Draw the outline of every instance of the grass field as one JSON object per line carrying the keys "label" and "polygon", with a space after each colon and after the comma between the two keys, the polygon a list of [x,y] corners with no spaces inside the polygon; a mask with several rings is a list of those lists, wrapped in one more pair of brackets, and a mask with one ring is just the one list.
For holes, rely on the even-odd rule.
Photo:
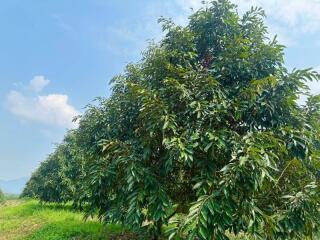
{"label": "grass field", "polygon": [[83,221],[83,215],[78,212],[72,211],[70,207],[63,207],[51,204],[49,205],[42,205],[34,200],[8,200],[4,205],[0,205],[0,240],[86,240],[122,239],[114,236],[120,234],[122,230],[121,226],[113,225],[104,226],[95,220]]}

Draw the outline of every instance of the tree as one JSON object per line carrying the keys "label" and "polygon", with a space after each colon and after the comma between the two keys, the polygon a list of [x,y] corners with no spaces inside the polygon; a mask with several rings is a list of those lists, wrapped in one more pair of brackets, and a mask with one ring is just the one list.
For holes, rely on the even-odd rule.
{"label": "tree", "polygon": [[5,200],[5,196],[2,190],[0,188],[0,205],[2,202],[3,204]]}
{"label": "tree", "polygon": [[228,1],[219,0],[191,15],[189,24],[185,27],[178,26],[169,20],[161,19],[166,36],[159,44],[151,45],[139,64],[127,66],[126,73],[113,79],[113,96],[101,105],[102,110],[96,112],[104,117],[102,125],[98,131],[101,138],[102,154],[97,148],[97,141],[88,162],[90,189],[94,189],[89,198],[89,205],[100,212],[100,216],[108,220],[120,221],[130,226],[140,227],[148,222],[156,237],[160,234],[162,225],[169,222],[173,210],[186,216],[178,219],[170,235],[179,234],[191,238],[212,239],[227,239],[227,232],[237,234],[244,232],[262,239],[290,239],[311,235],[318,230],[319,222],[319,179],[317,175],[319,151],[313,140],[319,137],[319,127],[307,118],[307,106],[298,106],[297,100],[301,94],[309,95],[306,80],[319,80],[319,74],[309,69],[287,72],[283,60],[283,46],[277,43],[276,38],[269,40],[263,20],[264,14],[260,8],[253,8],[241,17],[236,11],[235,6]]}
{"label": "tree", "polygon": [[60,144],[57,148],[53,154],[49,155],[47,160],[41,163],[40,167],[33,173],[30,179],[27,183],[20,197],[27,197],[36,198],[43,202],[55,202],[59,203],[66,202],[71,199],[70,196],[70,189],[62,177],[62,164],[63,158],[64,145]]}
{"label": "tree", "polygon": [[61,167],[59,171],[62,183],[61,194],[65,202],[69,201],[73,201],[74,207],[82,209],[82,203],[85,202],[86,196],[85,191],[84,193],[85,186],[83,186],[83,179],[84,175],[83,166],[83,156],[82,151],[84,150],[77,145],[80,144],[81,140],[76,138],[80,135],[77,134],[77,130],[71,130],[65,137],[62,144],[59,145],[60,151],[59,150],[60,161]]}
{"label": "tree", "polygon": [[[320,79],[320,75],[311,69],[287,71],[283,58],[284,47],[277,42],[276,38],[269,39],[263,20],[264,12],[259,8],[253,8],[242,16],[237,13],[236,7],[227,0],[217,0],[197,11],[189,19],[189,24],[185,27],[176,25],[170,20],[160,19],[166,36],[157,44],[151,44],[140,62],[128,65],[124,73],[112,79],[112,95],[109,99],[98,98],[98,104],[89,106],[79,122],[79,128],[75,130],[71,146],[78,153],[70,155],[80,169],[81,182],[79,202],[87,203],[87,214],[97,214],[104,221],[119,222],[136,229],[147,228],[156,240],[163,234],[161,226],[171,224],[167,233],[170,239],[177,235],[189,239],[228,239],[229,234],[244,233],[258,239],[300,239],[306,236],[311,237],[318,231],[320,218],[319,206],[320,200],[319,177],[319,96],[311,96],[305,82]],[[297,101],[301,93],[310,97],[305,105],[299,105]]]}

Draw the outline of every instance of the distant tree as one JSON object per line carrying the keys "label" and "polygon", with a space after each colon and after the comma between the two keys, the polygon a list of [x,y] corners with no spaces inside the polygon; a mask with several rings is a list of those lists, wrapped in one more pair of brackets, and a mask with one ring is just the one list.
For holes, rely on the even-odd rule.
{"label": "distant tree", "polygon": [[60,203],[70,200],[68,192],[68,187],[63,179],[61,175],[62,169],[62,158],[63,145],[59,145],[54,153],[50,155],[46,161],[42,162],[40,166],[32,175],[30,179],[27,183],[20,197],[27,197],[36,198],[43,202],[56,202]]}
{"label": "distant tree", "polygon": [[[263,19],[265,14],[261,8],[253,8],[242,16],[238,14],[236,6],[227,0],[217,0],[210,3],[190,16],[188,26],[177,26],[170,20],[160,19],[166,36],[157,44],[151,44],[140,62],[128,65],[124,73],[112,79],[112,95],[107,99],[99,98],[97,104],[89,106],[79,121],[79,126],[70,137],[66,137],[63,146],[67,143],[69,155],[61,166],[52,155],[36,172],[51,174],[53,181],[48,189],[64,188],[77,184],[78,195],[75,201],[86,204],[87,215],[98,214],[101,219],[108,222],[120,222],[135,229],[147,228],[156,240],[160,238],[164,224],[170,226],[166,234],[171,238],[178,236],[188,239],[228,239],[229,234],[237,235],[243,233],[257,239],[296,239],[311,238],[319,230],[320,218],[319,158],[320,154],[319,136],[320,96],[311,96],[306,81],[319,80],[320,75],[311,69],[287,71],[282,57],[284,48],[275,38],[270,40]],[[310,96],[305,105],[299,105],[297,101],[301,94]],[[46,182],[46,178],[34,178],[34,182]],[[64,179],[70,179],[70,184],[62,184]]]}
{"label": "distant tree", "polygon": [[5,200],[5,196],[2,190],[0,188],[0,205],[2,202],[3,204]]}
{"label": "distant tree", "polygon": [[79,135],[77,133],[78,130],[73,130],[68,132],[64,139],[62,144],[59,147],[61,148],[59,153],[61,166],[60,175],[62,179],[63,187],[61,192],[62,196],[65,201],[73,201],[75,207],[81,207],[83,202],[85,204],[85,194],[84,190],[86,186],[84,186],[83,181],[84,174],[83,165],[83,159],[82,148],[78,145],[80,140],[76,139]]}
{"label": "distant tree", "polygon": [[81,158],[80,150],[77,146],[75,135],[76,130],[71,130],[66,135],[62,143],[58,145],[53,153],[49,155],[46,161],[42,162],[39,168],[33,173],[31,178],[27,183],[20,197],[29,197],[38,199],[45,202],[53,202],[64,203],[72,200],[76,206],[81,205],[84,193],[82,195],[83,184],[81,179],[82,175]]}

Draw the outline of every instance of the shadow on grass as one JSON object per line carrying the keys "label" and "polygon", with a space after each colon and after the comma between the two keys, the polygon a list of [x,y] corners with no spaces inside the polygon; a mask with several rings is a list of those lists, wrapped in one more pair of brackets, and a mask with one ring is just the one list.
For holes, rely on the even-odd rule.
{"label": "shadow on grass", "polygon": [[64,204],[52,203],[48,203],[40,202],[36,204],[39,205],[42,209],[47,210],[62,211],[79,212],[80,212],[80,210],[74,207],[73,207],[71,203]]}
{"label": "shadow on grass", "polygon": [[102,240],[113,239],[112,237],[120,234],[124,234],[121,225],[109,225],[105,226],[96,222],[61,221],[48,224],[34,232],[25,239],[28,240],[71,240],[69,239],[76,240]]}

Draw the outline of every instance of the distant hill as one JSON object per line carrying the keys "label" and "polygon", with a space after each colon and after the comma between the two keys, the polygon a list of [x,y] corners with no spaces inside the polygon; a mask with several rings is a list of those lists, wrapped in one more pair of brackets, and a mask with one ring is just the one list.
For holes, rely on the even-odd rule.
{"label": "distant hill", "polygon": [[25,185],[28,180],[28,179],[26,176],[25,178],[21,178],[12,180],[0,180],[0,187],[3,191],[4,192],[10,194],[20,194],[22,191]]}

